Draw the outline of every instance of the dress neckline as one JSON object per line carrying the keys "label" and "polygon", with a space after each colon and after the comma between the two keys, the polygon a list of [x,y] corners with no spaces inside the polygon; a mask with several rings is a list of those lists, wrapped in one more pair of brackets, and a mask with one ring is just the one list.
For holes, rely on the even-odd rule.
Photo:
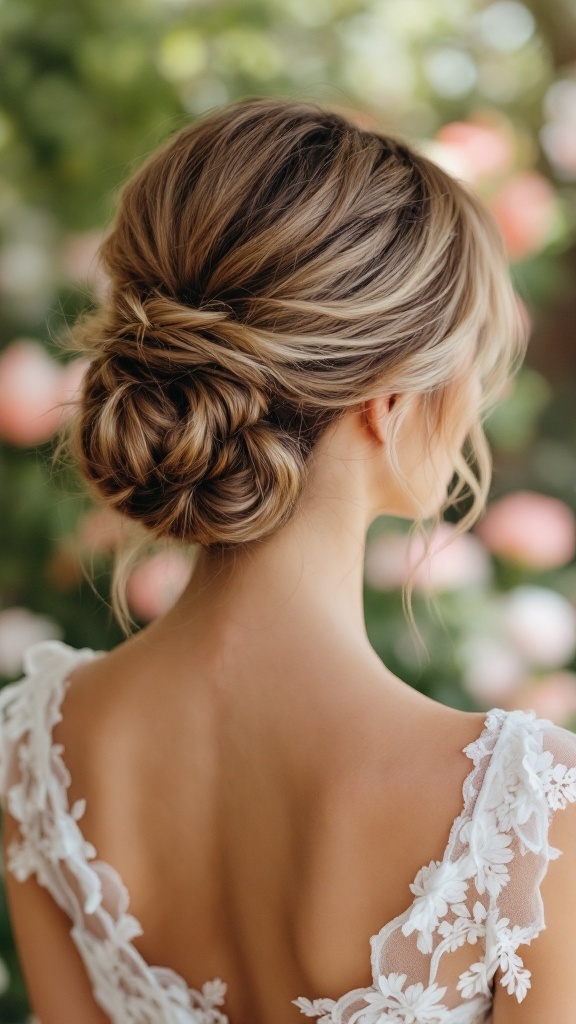
{"label": "dress neckline", "polygon": [[[88,885],[84,909],[88,913],[99,907],[113,922],[116,933],[123,936],[122,948],[146,971],[175,981],[181,994],[184,988],[190,997],[190,1011],[204,1013],[200,1024],[230,1024],[224,1010],[226,983],[218,977],[205,982],[201,992],[189,985],[183,977],[170,968],[149,964],[135,947],[131,939],[144,931],[139,921],[129,913],[129,892],[119,872],[109,863],[98,858],[96,849],[83,836],[77,820],[85,813],[86,801],[80,797],[70,809],[67,792],[72,780],[64,761],[65,747],[53,739],[54,726],[64,718],[61,709],[65,694],[72,684],[71,674],[78,665],[104,656],[110,652],[86,647],[79,649],[58,640],[46,640],[29,645],[24,656],[24,666],[32,669],[31,674],[42,673],[45,666],[48,670],[47,678],[57,690],[56,700],[51,694],[51,724],[47,724],[48,735],[44,737],[45,767],[57,781],[60,797],[59,815],[65,820],[67,829],[76,830],[84,853],[82,868],[87,878],[92,875],[92,885]],[[535,716],[533,711],[512,711],[494,707],[486,712],[481,732],[461,750],[473,763],[462,784],[462,808],[452,822],[447,843],[440,864],[448,859],[460,827],[470,816],[470,804],[475,797],[473,816],[488,778],[494,769],[494,754],[507,718],[522,715]],[[113,881],[122,895],[116,919],[102,906],[97,894],[101,891],[101,876],[95,869],[96,865]],[[376,944],[394,929],[411,911],[415,901],[415,896],[406,909],[384,924],[369,940],[373,980],[376,985]],[[473,788],[473,778],[482,759],[490,751],[491,757],[481,785],[477,791]],[[496,741],[491,749],[486,743],[496,732]],[[346,992],[333,1002],[338,1003],[351,993]]]}

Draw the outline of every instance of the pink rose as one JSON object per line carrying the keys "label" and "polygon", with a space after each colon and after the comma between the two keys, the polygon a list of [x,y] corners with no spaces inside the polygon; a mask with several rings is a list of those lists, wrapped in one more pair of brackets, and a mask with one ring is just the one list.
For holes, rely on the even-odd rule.
{"label": "pink rose", "polygon": [[501,558],[534,569],[548,569],[560,567],[571,561],[576,552],[576,518],[570,508],[561,500],[532,491],[518,491],[490,503],[482,520],[477,524],[475,531],[490,551]]}
{"label": "pink rose", "polygon": [[514,695],[513,702],[510,706],[515,708],[534,709],[538,717],[548,718],[557,724],[564,725],[576,714],[576,673],[568,671],[557,671],[539,679],[531,681],[522,686]]}
{"label": "pink rose", "polygon": [[435,138],[454,152],[454,163],[459,165],[462,178],[474,182],[509,171],[513,165],[515,157],[515,141],[511,129],[506,129],[501,125],[469,121],[455,121],[443,125],[436,134]]}
{"label": "pink rose", "polygon": [[127,585],[127,599],[132,612],[138,618],[144,621],[150,621],[164,614],[176,601],[185,588],[190,578],[192,568],[190,560],[181,552],[169,549],[151,556],[135,567],[130,576]]}
{"label": "pink rose", "polygon": [[533,170],[528,170],[519,173],[510,178],[488,201],[499,225],[509,256],[513,259],[523,259],[540,250],[550,238],[555,221],[557,198],[553,187],[543,175]]}
{"label": "pink rose", "polygon": [[0,355],[0,436],[15,445],[26,446],[41,443],[52,437],[60,423],[61,369],[48,355],[43,345],[33,339],[19,338],[11,343]]}
{"label": "pink rose", "polygon": [[[421,591],[432,590],[449,590],[470,586],[483,586],[490,582],[492,575],[490,560],[484,547],[477,537],[467,533],[454,538],[455,526],[443,521],[435,531],[426,561],[417,569],[414,579],[414,588]],[[424,545],[420,537],[415,537],[409,550],[408,535],[395,531],[389,531],[373,539],[368,546],[366,554],[365,579],[375,589],[392,589],[402,584],[423,553]]]}
{"label": "pink rose", "polygon": [[[492,580],[492,566],[488,555],[481,541],[471,533],[465,533],[455,537],[455,528],[453,524],[441,522],[435,532],[429,554],[426,560],[418,569],[415,576],[415,586],[420,590],[450,590],[462,587],[483,587]],[[424,550],[424,546],[421,542],[415,545],[415,553],[420,557]]]}
{"label": "pink rose", "polygon": [[365,579],[369,586],[376,590],[388,590],[400,587],[408,575],[407,536],[401,532],[389,530],[373,538],[367,545],[365,561]]}
{"label": "pink rose", "polygon": [[126,523],[125,517],[106,506],[96,506],[83,514],[78,522],[77,531],[78,540],[81,546],[95,553],[106,553],[112,551],[124,540]]}
{"label": "pink rose", "polygon": [[51,438],[62,424],[74,411],[74,403],[78,396],[89,360],[84,358],[73,359],[64,366],[51,359],[43,345],[33,339],[19,338],[12,342],[0,356],[0,436],[15,445],[26,446],[41,443]]}

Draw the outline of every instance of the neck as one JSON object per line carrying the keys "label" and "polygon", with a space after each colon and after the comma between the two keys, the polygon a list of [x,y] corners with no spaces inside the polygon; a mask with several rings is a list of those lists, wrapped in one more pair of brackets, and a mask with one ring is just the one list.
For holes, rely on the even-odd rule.
{"label": "neck", "polygon": [[270,538],[246,546],[213,552],[208,549],[199,549],[190,581],[177,602],[161,621],[171,630],[181,628],[188,634],[204,636],[206,630],[215,635],[242,637],[279,634],[283,636],[318,632],[319,625],[332,623],[336,630],[355,635],[362,642],[367,642],[363,603],[364,555],[368,522],[365,509],[353,503],[324,500],[303,507],[293,519]]}

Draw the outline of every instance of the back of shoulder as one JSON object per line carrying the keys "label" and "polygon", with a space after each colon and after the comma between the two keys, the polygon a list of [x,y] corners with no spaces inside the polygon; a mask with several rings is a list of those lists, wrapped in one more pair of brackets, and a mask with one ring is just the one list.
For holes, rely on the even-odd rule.
{"label": "back of shoulder", "polygon": [[501,776],[503,807],[507,809],[513,857],[508,865],[509,883],[503,887],[494,905],[490,929],[487,933],[487,958],[498,965],[495,976],[493,1024],[539,1024],[553,1020],[555,1024],[572,1024],[575,1016],[576,982],[574,967],[576,960],[576,734],[545,719],[536,719],[534,713],[521,713],[516,720],[520,727],[512,731],[510,749],[502,751],[504,767]]}
{"label": "back of shoulder", "polygon": [[[26,784],[37,780],[37,796],[41,797],[50,767],[52,729],[59,718],[61,701],[68,673],[79,661],[93,656],[94,652],[87,648],[78,650],[58,640],[47,640],[34,643],[25,650],[23,658],[23,675],[18,681],[5,685],[0,691],[0,803],[5,810],[9,799],[13,806],[18,799],[21,812],[22,783],[28,791],[33,787]],[[14,794],[9,798],[11,789]]]}

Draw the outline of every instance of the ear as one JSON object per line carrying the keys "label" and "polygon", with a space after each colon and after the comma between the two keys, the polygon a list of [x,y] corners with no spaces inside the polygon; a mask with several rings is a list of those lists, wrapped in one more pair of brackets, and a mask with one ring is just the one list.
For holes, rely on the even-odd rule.
{"label": "ear", "polygon": [[384,419],[396,402],[399,396],[396,394],[382,394],[384,395],[366,400],[363,404],[362,411],[364,424],[372,434],[380,443],[384,443]]}

